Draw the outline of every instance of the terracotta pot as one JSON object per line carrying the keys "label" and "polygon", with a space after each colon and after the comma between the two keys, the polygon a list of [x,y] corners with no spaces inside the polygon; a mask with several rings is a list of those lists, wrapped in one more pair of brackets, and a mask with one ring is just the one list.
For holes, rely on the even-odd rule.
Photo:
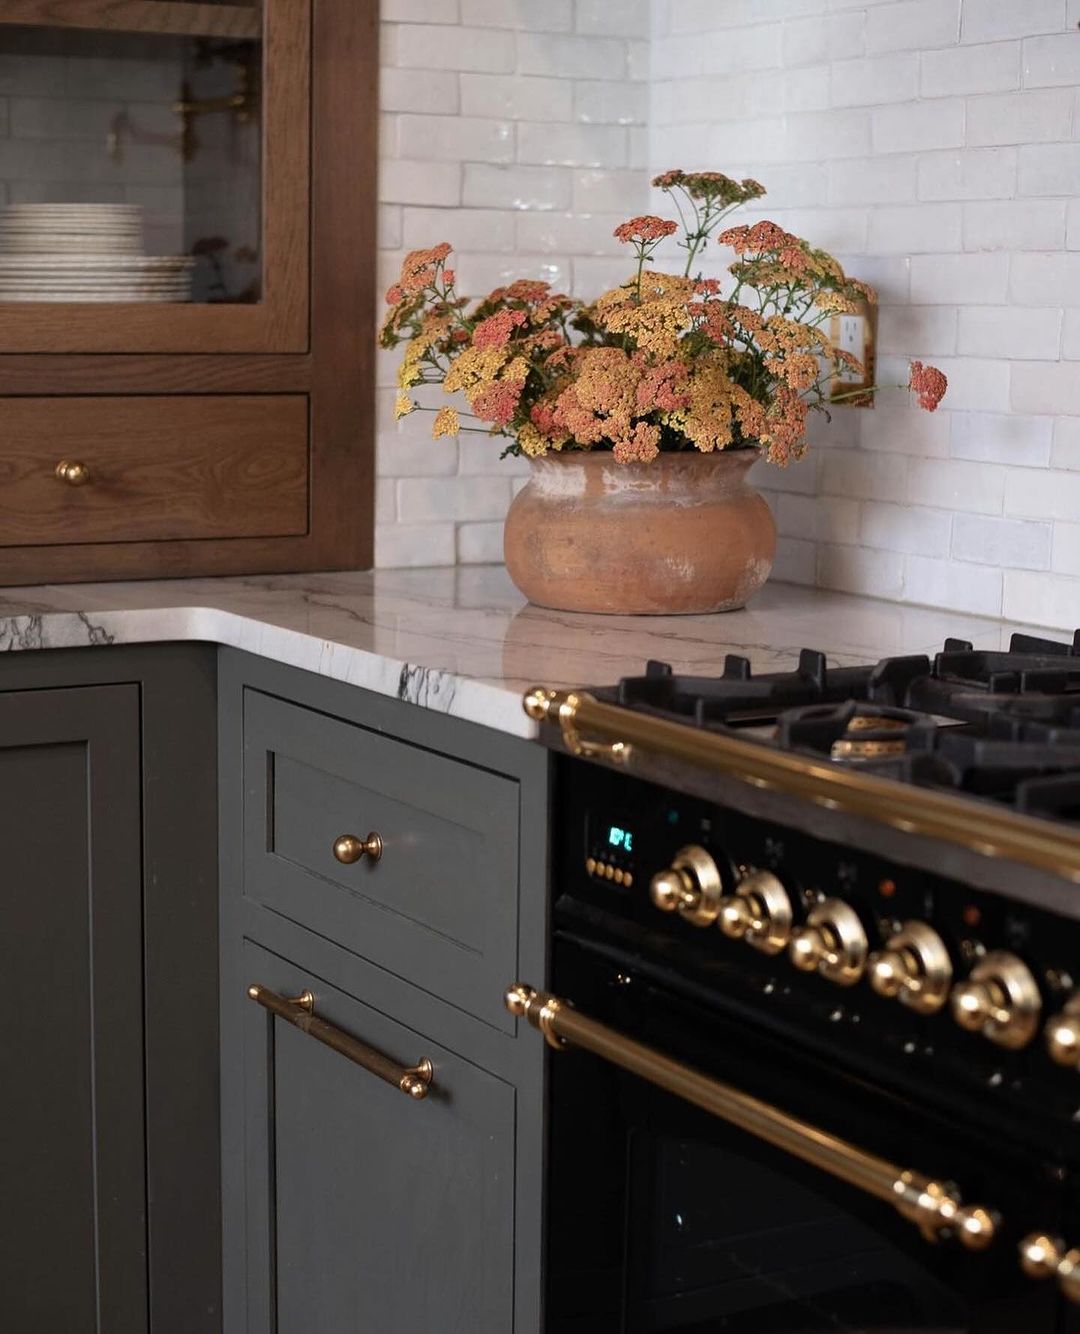
{"label": "terracotta pot", "polygon": [[712,454],[665,452],[648,464],[617,464],[609,452],[554,454],[532,460],[532,478],[513,500],[507,517],[504,542],[506,565],[515,585],[533,604],[561,610],[623,614],[688,614],[738,609],[763,585],[771,570],[776,544],[776,526],[765,499],[747,483],[746,473],[759,454],[746,449]]}

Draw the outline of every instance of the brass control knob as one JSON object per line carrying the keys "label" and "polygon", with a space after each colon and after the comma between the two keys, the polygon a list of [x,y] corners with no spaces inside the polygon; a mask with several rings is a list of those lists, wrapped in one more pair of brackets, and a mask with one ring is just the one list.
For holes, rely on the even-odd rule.
{"label": "brass control knob", "polygon": [[62,460],[56,465],[55,472],[57,479],[69,485],[78,487],[87,484],[90,480],[90,470],[84,463],[77,461]]}
{"label": "brass control knob", "polygon": [[999,1045],[1011,1049],[1018,1049],[1028,1044],[1036,1034],[1041,1008],[1041,997],[1032,973],[1019,958],[1005,951],[992,951],[984,956],[974,968],[968,980],[953,989],[951,999],[952,1014],[957,1023],[969,1032],[978,1033]]}
{"label": "brass control knob", "polygon": [[1066,1250],[1064,1242],[1048,1234],[1032,1233],[1023,1238],[1019,1246],[1021,1267],[1024,1273],[1034,1279],[1056,1278],[1061,1292],[1071,1302],[1080,1302],[1080,1249],[1076,1248]]}
{"label": "brass control knob", "polygon": [[383,842],[378,832],[370,832],[366,839],[362,839],[355,835],[348,834],[339,836],[333,844],[333,855],[340,863],[348,865],[354,864],[366,855],[372,863],[379,861],[383,852]]}
{"label": "brass control knob", "polygon": [[786,889],[777,877],[767,870],[751,869],[742,876],[734,894],[722,897],[719,904],[719,928],[730,939],[742,939],[763,953],[773,955],[781,953],[790,940],[792,921],[792,905]]}
{"label": "brass control knob", "polygon": [[1047,1021],[1045,1039],[1048,1055],[1056,1064],[1073,1069],[1080,1069],[1080,990],[1073,992],[1062,1011]]}
{"label": "brass control knob", "polygon": [[868,943],[865,931],[857,913],[841,899],[829,898],[816,905],[809,913],[805,924],[793,931],[789,946],[789,955],[793,964],[803,971],[814,972],[839,985],[850,986],[857,982],[863,973],[868,952]]}
{"label": "brass control knob", "polygon": [[714,923],[718,915],[722,888],[721,876],[714,860],[706,850],[696,845],[690,845],[681,849],[674,857],[670,868],[655,874],[650,885],[650,897],[654,905],[663,912],[675,912],[695,926],[706,927]]}
{"label": "brass control knob", "polygon": [[932,1014],[941,1009],[947,1001],[953,973],[951,961],[945,945],[938,933],[923,922],[910,921],[888,939],[883,949],[870,955],[867,964],[870,985],[879,996],[894,998],[920,1014]]}

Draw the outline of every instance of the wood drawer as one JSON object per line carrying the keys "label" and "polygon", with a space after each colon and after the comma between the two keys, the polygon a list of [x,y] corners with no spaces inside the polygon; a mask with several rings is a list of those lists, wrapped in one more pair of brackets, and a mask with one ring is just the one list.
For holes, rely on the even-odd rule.
{"label": "wood drawer", "polygon": [[[286,536],[308,531],[308,399],[300,395],[127,396],[0,399],[0,546],[14,546]],[[60,461],[83,463],[90,479],[83,485],[71,485],[56,476]]]}
{"label": "wood drawer", "polygon": [[[517,965],[519,783],[509,778],[249,689],[244,695],[244,895],[506,1032],[513,1032],[513,1021],[501,1004],[501,996]],[[343,833],[364,837],[376,830],[384,843],[380,860],[341,864],[334,856],[334,842]]]}

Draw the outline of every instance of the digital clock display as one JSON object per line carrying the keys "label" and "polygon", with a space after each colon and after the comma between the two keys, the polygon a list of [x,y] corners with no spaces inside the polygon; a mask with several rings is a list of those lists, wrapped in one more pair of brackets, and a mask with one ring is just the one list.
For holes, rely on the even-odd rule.
{"label": "digital clock display", "polygon": [[607,841],[609,847],[628,853],[633,852],[633,835],[632,831],[617,825],[610,825],[608,830]]}

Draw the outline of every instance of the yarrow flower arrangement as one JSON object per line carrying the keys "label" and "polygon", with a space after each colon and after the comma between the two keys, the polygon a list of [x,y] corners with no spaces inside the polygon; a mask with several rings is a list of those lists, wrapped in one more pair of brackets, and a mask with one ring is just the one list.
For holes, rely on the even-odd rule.
{"label": "yarrow flower arrangement", "polygon": [[[448,243],[409,253],[386,297],[389,309],[380,334],[383,347],[404,345],[396,407],[399,418],[421,408],[412,391],[432,383],[465,399],[468,415],[449,405],[434,411],[435,438],[474,429],[509,439],[504,453],[537,456],[564,450],[609,450],[620,463],[648,463],[662,451],[756,448],[780,466],[803,454],[808,413],[828,410],[830,383],[844,369],[863,375],[861,362],[829,340],[823,328],[831,316],[877,300],[872,287],[845,274],[838,260],[768,220],[726,228],[715,239],[734,252],[729,283],[695,274],[696,262],[731,210],[766,193],[755,179],[737,181],[717,172],[671,170],[652,181],[672,200],[680,222],[649,215],[634,217],[616,228],[613,236],[633,250],[637,269],[628,281],[587,303],[553,291],[544,281],[518,280],[472,303],[457,294]],[[934,411],[948,387],[943,372],[915,360],[908,385],[924,409]],[[686,259],[682,274],[659,272],[651,266],[660,243],[679,232]],[[876,387],[853,390],[850,396],[865,399]]]}

